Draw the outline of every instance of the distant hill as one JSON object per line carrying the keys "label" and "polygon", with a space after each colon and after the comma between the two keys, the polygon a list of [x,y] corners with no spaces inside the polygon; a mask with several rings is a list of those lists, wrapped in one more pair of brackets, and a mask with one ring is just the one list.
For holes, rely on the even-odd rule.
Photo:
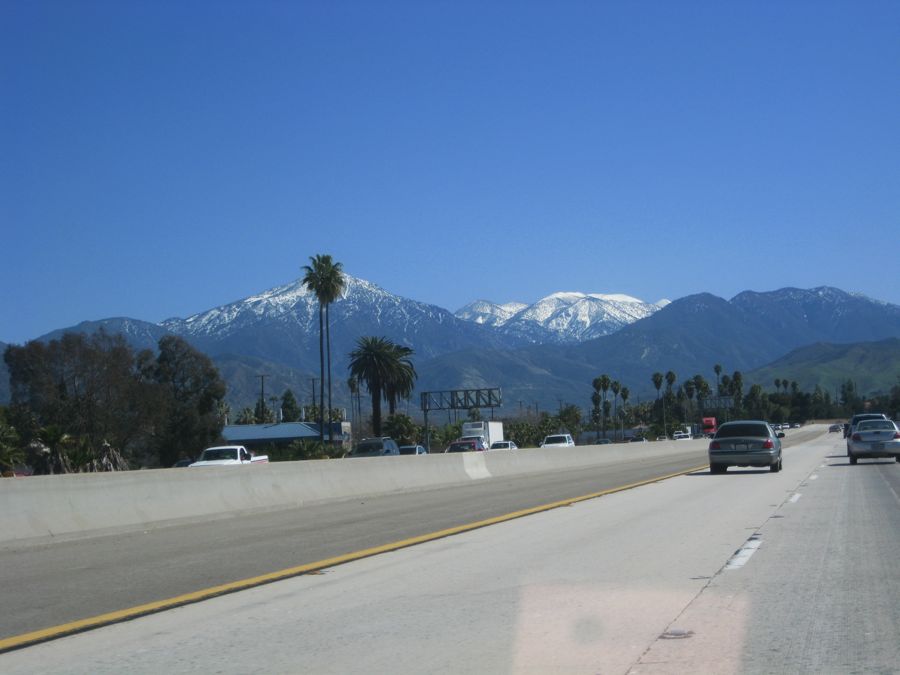
{"label": "distant hill", "polygon": [[[318,373],[306,372],[280,364],[253,357],[226,354],[212,357],[213,362],[227,384],[226,402],[231,406],[232,421],[245,406],[253,407],[259,399],[261,391],[260,375],[265,375],[263,386],[266,405],[272,408],[271,396],[281,397],[287,389],[291,390],[301,405],[312,403],[312,377],[318,378]],[[335,407],[343,407],[349,399],[349,390],[346,384],[346,378],[339,378],[335,372],[333,396],[336,401]],[[315,399],[318,403],[319,391],[316,385]]]}
{"label": "distant hill", "polygon": [[90,335],[102,329],[111,334],[122,334],[128,343],[137,350],[147,349],[156,350],[159,341],[163,336],[171,334],[167,329],[157,324],[130,318],[118,317],[99,320],[84,321],[74,326],[53,331],[38,338],[42,341],[49,341],[59,339],[65,333],[70,332]]}
{"label": "distant hill", "polygon": [[745,374],[745,381],[772,388],[776,379],[796,381],[802,390],[811,391],[817,385],[834,396],[840,389],[841,385],[849,379],[855,383],[857,390],[871,394],[890,392],[891,388],[900,384],[900,339],[892,338],[876,342],[845,344],[833,344],[819,343],[799,348],[768,365]]}

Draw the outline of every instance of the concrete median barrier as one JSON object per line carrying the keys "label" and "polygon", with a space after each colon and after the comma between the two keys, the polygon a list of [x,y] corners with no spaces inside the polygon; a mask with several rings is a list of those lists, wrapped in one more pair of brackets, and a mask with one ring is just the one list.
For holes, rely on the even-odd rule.
{"label": "concrete median barrier", "polygon": [[431,488],[531,473],[559,471],[641,458],[649,459],[677,451],[707,448],[704,440],[521,450],[275,463],[253,466],[187,468],[91,474],[77,474],[0,479],[0,544],[43,538],[68,538],[160,526],[178,522],[222,518],[245,513],[304,506],[311,503]]}

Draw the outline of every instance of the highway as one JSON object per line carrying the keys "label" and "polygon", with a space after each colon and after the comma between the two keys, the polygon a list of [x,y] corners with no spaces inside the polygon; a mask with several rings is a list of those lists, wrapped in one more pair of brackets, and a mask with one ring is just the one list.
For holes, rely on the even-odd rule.
{"label": "highway", "polygon": [[[0,672],[217,672],[578,672],[593,673],[750,672],[896,672],[900,626],[900,463],[864,460],[850,468],[839,435],[791,431],[782,474],[736,469],[717,477],[705,470],[341,565],[275,583],[0,655]],[[38,547],[7,548],[0,553],[4,597],[3,636],[132,604],[168,590],[171,595],[238,575],[250,575],[443,527],[640,480],[648,472],[670,473],[702,463],[703,451],[693,447],[662,467],[624,466],[597,476],[584,471],[490,484],[421,492],[259,516],[256,528],[240,519]],[[259,561],[251,566],[236,561],[246,554]],[[142,585],[141,576],[151,569],[154,580]],[[206,578],[196,572],[212,564]]]}

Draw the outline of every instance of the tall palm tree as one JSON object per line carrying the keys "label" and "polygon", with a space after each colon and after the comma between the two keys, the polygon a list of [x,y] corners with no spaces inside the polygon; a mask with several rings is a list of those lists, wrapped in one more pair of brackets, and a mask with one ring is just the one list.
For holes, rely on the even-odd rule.
{"label": "tall palm tree", "polygon": [[600,424],[601,398],[599,391],[599,378],[594,378],[593,383],[594,391],[591,396],[593,421],[594,419],[598,440],[600,437]]}
{"label": "tall palm tree", "polygon": [[[657,402],[659,402],[660,396],[660,391],[664,378],[663,374],[659,372],[654,372],[652,375],[652,381],[657,391]],[[665,401],[663,400],[662,408],[663,412],[664,435],[666,435],[666,426],[665,405]]]}
{"label": "tall palm tree", "polygon": [[671,394],[672,388],[677,380],[677,376],[672,370],[666,372],[665,378],[667,386],[667,393]]}
{"label": "tall palm tree", "polygon": [[351,376],[347,381],[347,383],[351,398],[351,417],[354,423],[356,424],[361,416],[361,412],[358,404],[359,402],[359,384],[356,377]]}
{"label": "tall palm tree", "polygon": [[693,402],[694,396],[696,392],[696,388],[693,379],[689,378],[690,379],[686,380],[683,386],[684,391],[688,399],[689,403],[690,416],[693,417]]}
{"label": "tall palm tree", "polygon": [[305,274],[301,283],[315,294],[319,304],[320,360],[320,440],[324,440],[325,410],[325,398],[324,394],[326,366],[326,351],[325,346],[327,342],[328,405],[329,438],[332,405],[331,367],[330,350],[330,324],[328,310],[330,304],[339,298],[345,286],[345,281],[341,263],[333,261],[331,255],[319,254],[310,258],[310,264],[302,268]]}
{"label": "tall palm tree", "polygon": [[373,432],[375,436],[381,436],[381,401],[384,397],[393,409],[399,396],[407,396],[411,393],[416,374],[409,357],[413,354],[411,349],[399,346],[384,337],[362,337],[357,340],[357,347],[350,355],[350,372],[352,376],[365,385],[372,399]]}
{"label": "tall palm tree", "polygon": [[717,380],[716,381],[717,386],[716,387],[716,394],[721,396],[720,385],[720,377],[723,367],[718,363],[714,365],[714,371],[716,375]]}
{"label": "tall palm tree", "polygon": [[610,384],[610,389],[613,393],[613,413],[614,431],[613,436],[615,440],[616,435],[615,430],[615,421],[617,418],[617,411],[618,413],[617,402],[618,396],[621,386],[620,381],[612,381]]}
{"label": "tall palm tree", "polygon": [[[605,405],[607,398],[607,394],[611,384],[611,378],[605,373],[600,376],[599,381],[600,389],[602,392],[602,398]],[[605,436],[606,428],[606,405],[603,406],[602,421],[603,432]]]}
{"label": "tall palm tree", "polygon": [[630,394],[630,390],[627,386],[623,386],[619,393],[620,399],[621,397],[623,407],[622,424],[623,440],[624,438],[624,427],[625,421],[627,414],[627,402],[629,398]]}
{"label": "tall palm tree", "polygon": [[657,391],[657,399],[659,399],[661,387],[664,380],[663,374],[658,372],[654,372],[651,379]]}

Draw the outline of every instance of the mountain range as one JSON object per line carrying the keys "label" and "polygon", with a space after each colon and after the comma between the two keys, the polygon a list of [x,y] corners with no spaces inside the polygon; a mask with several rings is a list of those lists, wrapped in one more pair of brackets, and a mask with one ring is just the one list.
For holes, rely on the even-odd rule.
{"label": "mountain range", "polygon": [[[727,374],[740,369],[746,382],[753,382],[753,373],[806,346],[878,342],[900,337],[900,307],[828,287],[740,293],[729,301],[707,293],[650,304],[629,296],[558,292],[532,304],[477,301],[453,313],[442,308],[393,295],[371,282],[348,276],[344,296],[330,307],[335,403],[348,406],[347,365],[357,339],[365,335],[383,336],[414,349],[419,391],[476,387],[502,387],[507,407],[534,403],[554,410],[562,401],[588,406],[591,379],[604,372],[631,389],[633,401],[656,394],[650,379],[653,372],[673,370],[682,380],[697,373],[714,380],[713,365],[719,363]],[[121,332],[136,348],[154,347],[160,336],[171,333],[182,336],[213,359],[228,384],[228,400],[234,410],[254,403],[264,386],[267,396],[291,388],[301,401],[309,401],[319,369],[317,301],[299,280],[184,319],[174,318],[156,324],[126,317],[87,322],[39,337],[52,340],[66,330]],[[833,359],[828,378],[855,376],[848,360]],[[879,350],[900,349],[899,344],[886,342]],[[760,384],[772,384],[768,373]]]}

